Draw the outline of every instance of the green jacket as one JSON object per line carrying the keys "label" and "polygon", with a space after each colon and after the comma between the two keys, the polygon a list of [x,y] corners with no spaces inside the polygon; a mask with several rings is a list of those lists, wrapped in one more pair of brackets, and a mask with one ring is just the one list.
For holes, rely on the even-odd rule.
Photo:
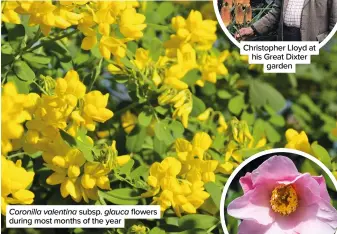
{"label": "green jacket", "polygon": [[[300,26],[302,41],[323,41],[333,29],[337,22],[337,0],[305,0],[301,18],[301,28]],[[282,0],[275,0],[273,5],[273,9],[269,11],[270,12],[253,24],[254,27],[259,34],[264,34],[273,30],[278,30],[278,40],[283,41],[284,12],[288,4],[289,0],[284,0],[284,3],[282,5]]]}

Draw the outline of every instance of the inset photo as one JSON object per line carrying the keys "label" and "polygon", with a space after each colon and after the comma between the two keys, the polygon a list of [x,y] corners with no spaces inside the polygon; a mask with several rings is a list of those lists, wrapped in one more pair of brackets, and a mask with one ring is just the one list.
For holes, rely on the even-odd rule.
{"label": "inset photo", "polygon": [[334,35],[337,21],[337,0],[322,0],[318,1],[310,0],[215,0],[214,5],[218,20],[224,30],[231,36],[230,40],[245,41],[316,41],[321,42],[325,40],[330,34]]}
{"label": "inset photo", "polygon": [[336,180],[328,169],[320,162],[303,156],[303,154],[290,153],[287,149],[285,152],[269,153],[259,156],[245,164],[233,173],[226,185],[222,197],[222,204],[223,208],[222,223],[225,233],[230,234],[324,234],[332,234],[336,233],[337,227],[337,203]]}

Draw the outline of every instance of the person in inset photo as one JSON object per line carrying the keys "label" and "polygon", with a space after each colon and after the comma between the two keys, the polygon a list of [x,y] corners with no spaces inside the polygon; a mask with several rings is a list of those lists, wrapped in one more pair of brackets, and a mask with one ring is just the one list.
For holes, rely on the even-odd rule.
{"label": "person in inset photo", "polygon": [[234,2],[233,0],[219,0],[223,1],[220,12],[224,23],[238,41],[245,40],[250,41],[252,40],[271,41],[275,40],[280,41],[317,41],[322,42],[329,34],[333,29],[337,22],[337,0],[250,0],[239,0]]}

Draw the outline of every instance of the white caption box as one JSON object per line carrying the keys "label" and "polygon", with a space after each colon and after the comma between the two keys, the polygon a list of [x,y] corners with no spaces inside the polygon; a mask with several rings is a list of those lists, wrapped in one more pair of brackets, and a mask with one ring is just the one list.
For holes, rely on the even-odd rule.
{"label": "white caption box", "polygon": [[7,228],[89,228],[124,228],[124,219],[160,219],[160,205],[7,205],[6,212],[6,224]]}

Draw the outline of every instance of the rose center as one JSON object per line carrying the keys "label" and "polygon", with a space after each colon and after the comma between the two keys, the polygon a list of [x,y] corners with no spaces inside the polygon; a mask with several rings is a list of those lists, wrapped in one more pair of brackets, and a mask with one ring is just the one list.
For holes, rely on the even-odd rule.
{"label": "rose center", "polygon": [[280,185],[276,187],[275,187],[272,193],[270,201],[271,207],[273,211],[285,216],[286,215],[288,215],[292,213],[297,209],[298,205],[298,197],[296,191],[292,185]]}

